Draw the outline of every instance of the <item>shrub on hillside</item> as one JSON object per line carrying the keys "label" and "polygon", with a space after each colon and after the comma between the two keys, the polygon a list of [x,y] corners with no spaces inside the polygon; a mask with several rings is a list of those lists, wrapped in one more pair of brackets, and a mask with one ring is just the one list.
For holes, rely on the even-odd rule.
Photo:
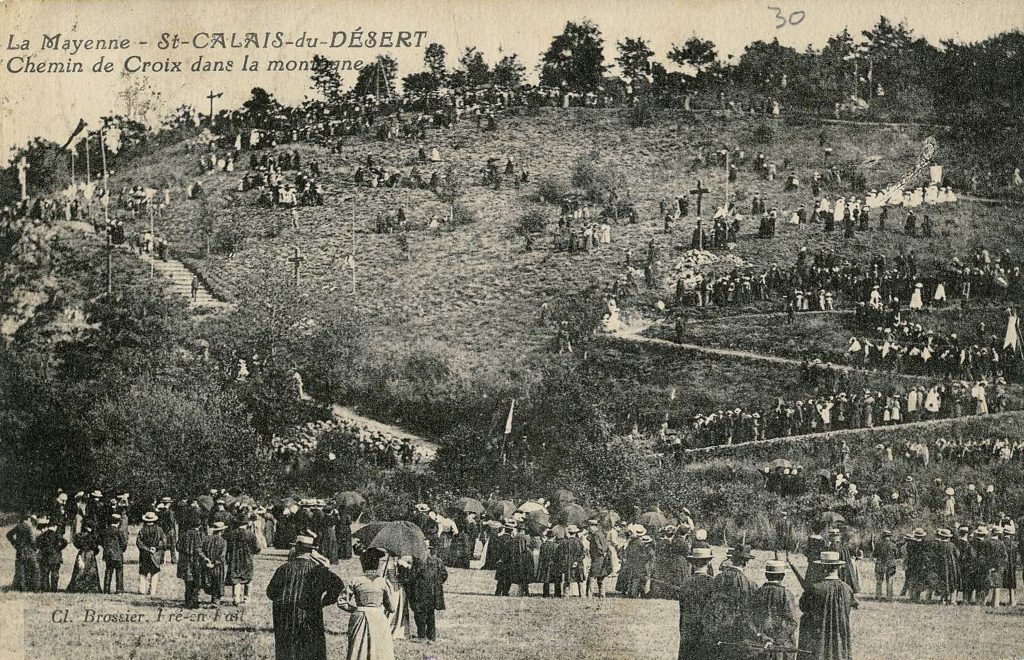
{"label": "shrub on hillside", "polygon": [[539,201],[552,204],[561,204],[564,197],[570,191],[564,183],[557,179],[551,176],[538,178],[537,193],[537,197]]}
{"label": "shrub on hillside", "polygon": [[242,248],[247,240],[247,233],[240,227],[228,225],[220,228],[215,232],[211,246],[214,253],[223,254],[230,256]]}
{"label": "shrub on hillside", "polygon": [[451,209],[450,225],[457,227],[469,225],[475,223],[479,218],[475,210],[460,202],[455,202]]}
{"label": "shrub on hillside", "polygon": [[627,124],[632,128],[641,128],[649,126],[654,122],[655,117],[653,107],[649,102],[641,102],[628,107],[625,112],[625,119]]}
{"label": "shrub on hillside", "polygon": [[769,145],[774,142],[776,134],[775,127],[771,124],[766,122],[762,122],[755,127],[752,133],[752,138],[754,143],[759,144]]}
{"label": "shrub on hillside", "polygon": [[574,188],[579,189],[587,200],[594,202],[601,202],[611,190],[617,187],[617,183],[622,177],[611,168],[600,167],[596,162],[598,157],[595,152],[587,156],[578,158],[572,169],[571,182]]}
{"label": "shrub on hillside", "polygon": [[522,235],[538,233],[543,233],[547,227],[549,222],[549,218],[543,210],[538,208],[533,208],[520,215],[515,226],[516,232]]}

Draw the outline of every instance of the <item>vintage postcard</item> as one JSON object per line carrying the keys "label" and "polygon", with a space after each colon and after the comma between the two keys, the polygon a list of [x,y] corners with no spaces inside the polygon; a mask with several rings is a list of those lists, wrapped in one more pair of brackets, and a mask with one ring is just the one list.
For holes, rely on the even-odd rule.
{"label": "vintage postcard", "polygon": [[620,1],[0,0],[0,658],[242,658],[383,660],[580,658],[714,660],[987,659],[1024,657],[1021,568],[1024,544],[1024,355],[1018,311],[1024,298],[1024,4],[991,0],[668,0]]}

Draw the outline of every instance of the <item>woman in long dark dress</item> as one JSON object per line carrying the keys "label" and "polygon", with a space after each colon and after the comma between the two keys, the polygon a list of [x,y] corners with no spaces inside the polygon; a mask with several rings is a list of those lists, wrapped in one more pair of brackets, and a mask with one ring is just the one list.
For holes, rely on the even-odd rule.
{"label": "woman in long dark dress", "polygon": [[94,532],[90,523],[87,521],[83,523],[82,531],[73,538],[73,543],[79,551],[67,591],[81,593],[101,593],[100,577],[98,571],[97,555],[100,545],[98,537]]}

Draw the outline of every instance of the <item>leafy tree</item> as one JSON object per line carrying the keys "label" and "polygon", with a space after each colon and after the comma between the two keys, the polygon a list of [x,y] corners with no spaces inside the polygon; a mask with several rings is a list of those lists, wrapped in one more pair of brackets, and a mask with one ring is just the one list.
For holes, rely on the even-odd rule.
{"label": "leafy tree", "polygon": [[541,56],[540,81],[542,85],[582,93],[596,91],[602,86],[604,72],[609,68],[604,64],[603,47],[603,39],[597,25],[585,19],[582,23],[567,22],[563,33],[554,37],[550,46]]}
{"label": "leafy tree", "polygon": [[409,94],[426,93],[436,92],[439,88],[437,81],[429,72],[416,72],[405,76],[402,80],[402,85],[403,93]]}
{"label": "leafy tree", "polygon": [[491,69],[484,59],[482,52],[475,47],[467,47],[459,59],[459,68],[453,74],[452,78],[453,86],[473,88],[489,84],[491,80]]}
{"label": "leafy tree", "polygon": [[638,80],[645,77],[651,73],[651,63],[650,59],[654,54],[645,40],[640,37],[635,38],[627,37],[624,41],[616,43],[619,54],[616,59],[623,78],[635,86]]}
{"label": "leafy tree", "polygon": [[446,50],[443,45],[436,43],[432,43],[427,46],[424,55],[424,61],[427,67],[427,72],[438,86],[442,86],[447,77],[446,60]]}
{"label": "leafy tree", "polygon": [[755,41],[746,46],[735,71],[735,79],[744,86],[763,93],[779,93],[782,89],[782,81],[785,76],[787,86],[794,81],[798,69],[797,64],[799,56],[795,49],[781,45],[776,37],[771,42]]}
{"label": "leafy tree", "polygon": [[254,87],[250,93],[250,98],[242,104],[246,113],[247,123],[251,126],[258,128],[267,127],[271,125],[275,116],[281,111],[281,105],[272,95],[262,88]]}
{"label": "leafy tree", "polygon": [[494,65],[492,72],[492,76],[494,84],[500,87],[516,89],[524,85],[526,68],[520,61],[516,52],[509,55],[503,55],[499,61]]}
{"label": "leafy tree", "polygon": [[709,40],[704,40],[694,36],[689,39],[681,46],[673,44],[667,56],[669,60],[678,65],[692,70],[694,77],[700,78],[702,74],[709,70],[716,61],[717,55],[715,44]]}
{"label": "leafy tree", "polygon": [[0,204],[4,205],[13,204],[19,201],[21,193],[17,165],[23,156],[29,165],[26,175],[26,179],[29,197],[33,197],[40,194],[47,194],[70,184],[69,153],[53,142],[37,137],[27,143],[24,147],[13,149],[9,165],[0,172]]}
{"label": "leafy tree", "polygon": [[341,99],[342,93],[341,89],[342,79],[338,71],[337,62],[329,59],[323,55],[317,54],[313,56],[311,78],[314,89],[319,92],[327,103],[336,103]]}
{"label": "leafy tree", "polygon": [[389,55],[383,55],[377,57],[374,61],[360,70],[354,89],[355,95],[359,97],[373,96],[377,98],[390,98],[395,92],[395,82],[398,65],[394,58]]}

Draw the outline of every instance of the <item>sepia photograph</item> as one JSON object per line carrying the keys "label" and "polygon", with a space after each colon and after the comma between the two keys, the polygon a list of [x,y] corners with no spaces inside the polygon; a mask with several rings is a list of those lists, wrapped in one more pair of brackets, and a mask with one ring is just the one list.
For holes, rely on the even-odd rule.
{"label": "sepia photograph", "polygon": [[1008,660],[1024,656],[1024,342],[1018,313],[1024,292],[1024,7],[1016,0],[433,0],[179,0],[0,0],[0,659],[526,660],[556,658],[624,660]]}

